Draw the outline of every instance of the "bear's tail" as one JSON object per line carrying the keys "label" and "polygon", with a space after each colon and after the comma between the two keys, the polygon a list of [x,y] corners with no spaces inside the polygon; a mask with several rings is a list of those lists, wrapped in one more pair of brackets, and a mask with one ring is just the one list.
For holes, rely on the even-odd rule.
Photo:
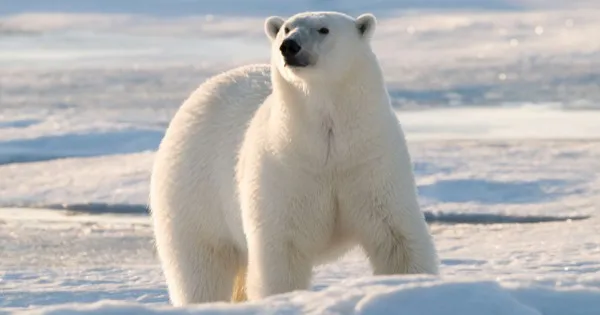
{"label": "bear's tail", "polygon": [[247,301],[246,288],[246,266],[242,266],[244,267],[239,268],[235,278],[233,289],[232,298],[232,302],[237,303]]}

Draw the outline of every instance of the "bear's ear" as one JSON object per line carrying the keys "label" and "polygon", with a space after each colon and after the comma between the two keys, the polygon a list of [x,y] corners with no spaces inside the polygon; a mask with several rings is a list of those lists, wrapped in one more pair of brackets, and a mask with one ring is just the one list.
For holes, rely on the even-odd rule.
{"label": "bear's ear", "polygon": [[268,17],[265,21],[264,27],[266,35],[272,40],[276,37],[280,29],[284,23],[284,19],[278,16],[270,16],[272,17]]}
{"label": "bear's ear", "polygon": [[369,13],[367,13],[360,15],[356,20],[356,25],[360,35],[366,38],[370,38],[372,35],[374,33],[377,21],[374,15]]}

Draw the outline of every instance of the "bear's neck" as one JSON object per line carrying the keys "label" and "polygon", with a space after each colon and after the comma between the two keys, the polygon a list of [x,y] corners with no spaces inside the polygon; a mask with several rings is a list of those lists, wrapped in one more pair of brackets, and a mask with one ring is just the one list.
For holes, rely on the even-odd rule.
{"label": "bear's neck", "polygon": [[388,120],[380,118],[390,109],[388,96],[378,64],[350,68],[346,79],[334,83],[324,82],[318,83],[304,82],[300,84],[287,82],[276,69],[272,72],[274,100],[269,118],[277,136],[271,139],[273,147],[285,146],[291,138],[297,153],[310,161],[324,165],[330,165],[341,157],[348,156],[354,152],[360,152],[357,148],[364,148],[364,144],[379,136],[379,132],[385,128],[380,125]]}
{"label": "bear's neck", "polygon": [[368,116],[371,111],[379,111],[381,106],[389,106],[389,101],[382,73],[378,63],[375,58],[367,58],[370,62],[365,61],[358,64],[351,65],[343,79],[335,81],[328,81],[322,80],[289,82],[281,75],[277,69],[273,69],[272,77],[273,91],[281,106],[288,107],[293,103],[293,107],[282,110],[293,112],[295,117],[304,117],[308,119],[322,120],[334,119],[340,115],[353,115]]}

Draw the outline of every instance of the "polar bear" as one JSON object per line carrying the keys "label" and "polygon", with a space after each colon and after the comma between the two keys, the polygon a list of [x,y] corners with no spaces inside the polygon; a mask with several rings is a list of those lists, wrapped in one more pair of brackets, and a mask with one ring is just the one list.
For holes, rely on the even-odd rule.
{"label": "polar bear", "polygon": [[356,245],[364,250],[376,275],[399,274],[438,274],[438,260],[434,244],[418,202],[410,157],[402,130],[391,107],[380,66],[370,44],[376,24],[375,16],[367,13],[355,18],[336,12],[305,12],[286,19],[270,16],[265,22],[265,32],[271,43],[271,64],[243,66],[215,76],[206,81],[182,104],[169,125],[157,152],[151,178],[150,206],[158,255],[162,265],[172,304],[177,306],[206,302],[255,300],[278,294],[310,288],[312,267],[338,258]]}

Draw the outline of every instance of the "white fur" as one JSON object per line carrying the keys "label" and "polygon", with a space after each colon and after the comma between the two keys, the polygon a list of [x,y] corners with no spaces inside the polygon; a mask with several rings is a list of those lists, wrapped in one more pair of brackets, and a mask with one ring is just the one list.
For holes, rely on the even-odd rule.
{"label": "white fur", "polygon": [[[418,203],[410,159],[403,133],[391,108],[380,67],[368,41],[375,28],[375,18],[368,14],[355,19],[336,12],[313,12],[297,15],[286,21],[273,16],[265,21],[265,30],[273,46],[271,65],[256,65],[237,68],[212,78],[200,86],[182,106],[171,123],[157,153],[151,181],[151,205],[157,249],[165,274],[172,303],[176,305],[229,300],[236,272],[247,269],[247,293],[250,300],[260,299],[273,294],[309,289],[312,266],[335,259],[355,245],[363,246],[376,274],[438,273],[438,262],[434,245]],[[278,49],[282,39],[296,35],[314,64],[306,68],[290,68],[284,64]],[[322,35],[312,30],[326,26],[330,34]]]}

